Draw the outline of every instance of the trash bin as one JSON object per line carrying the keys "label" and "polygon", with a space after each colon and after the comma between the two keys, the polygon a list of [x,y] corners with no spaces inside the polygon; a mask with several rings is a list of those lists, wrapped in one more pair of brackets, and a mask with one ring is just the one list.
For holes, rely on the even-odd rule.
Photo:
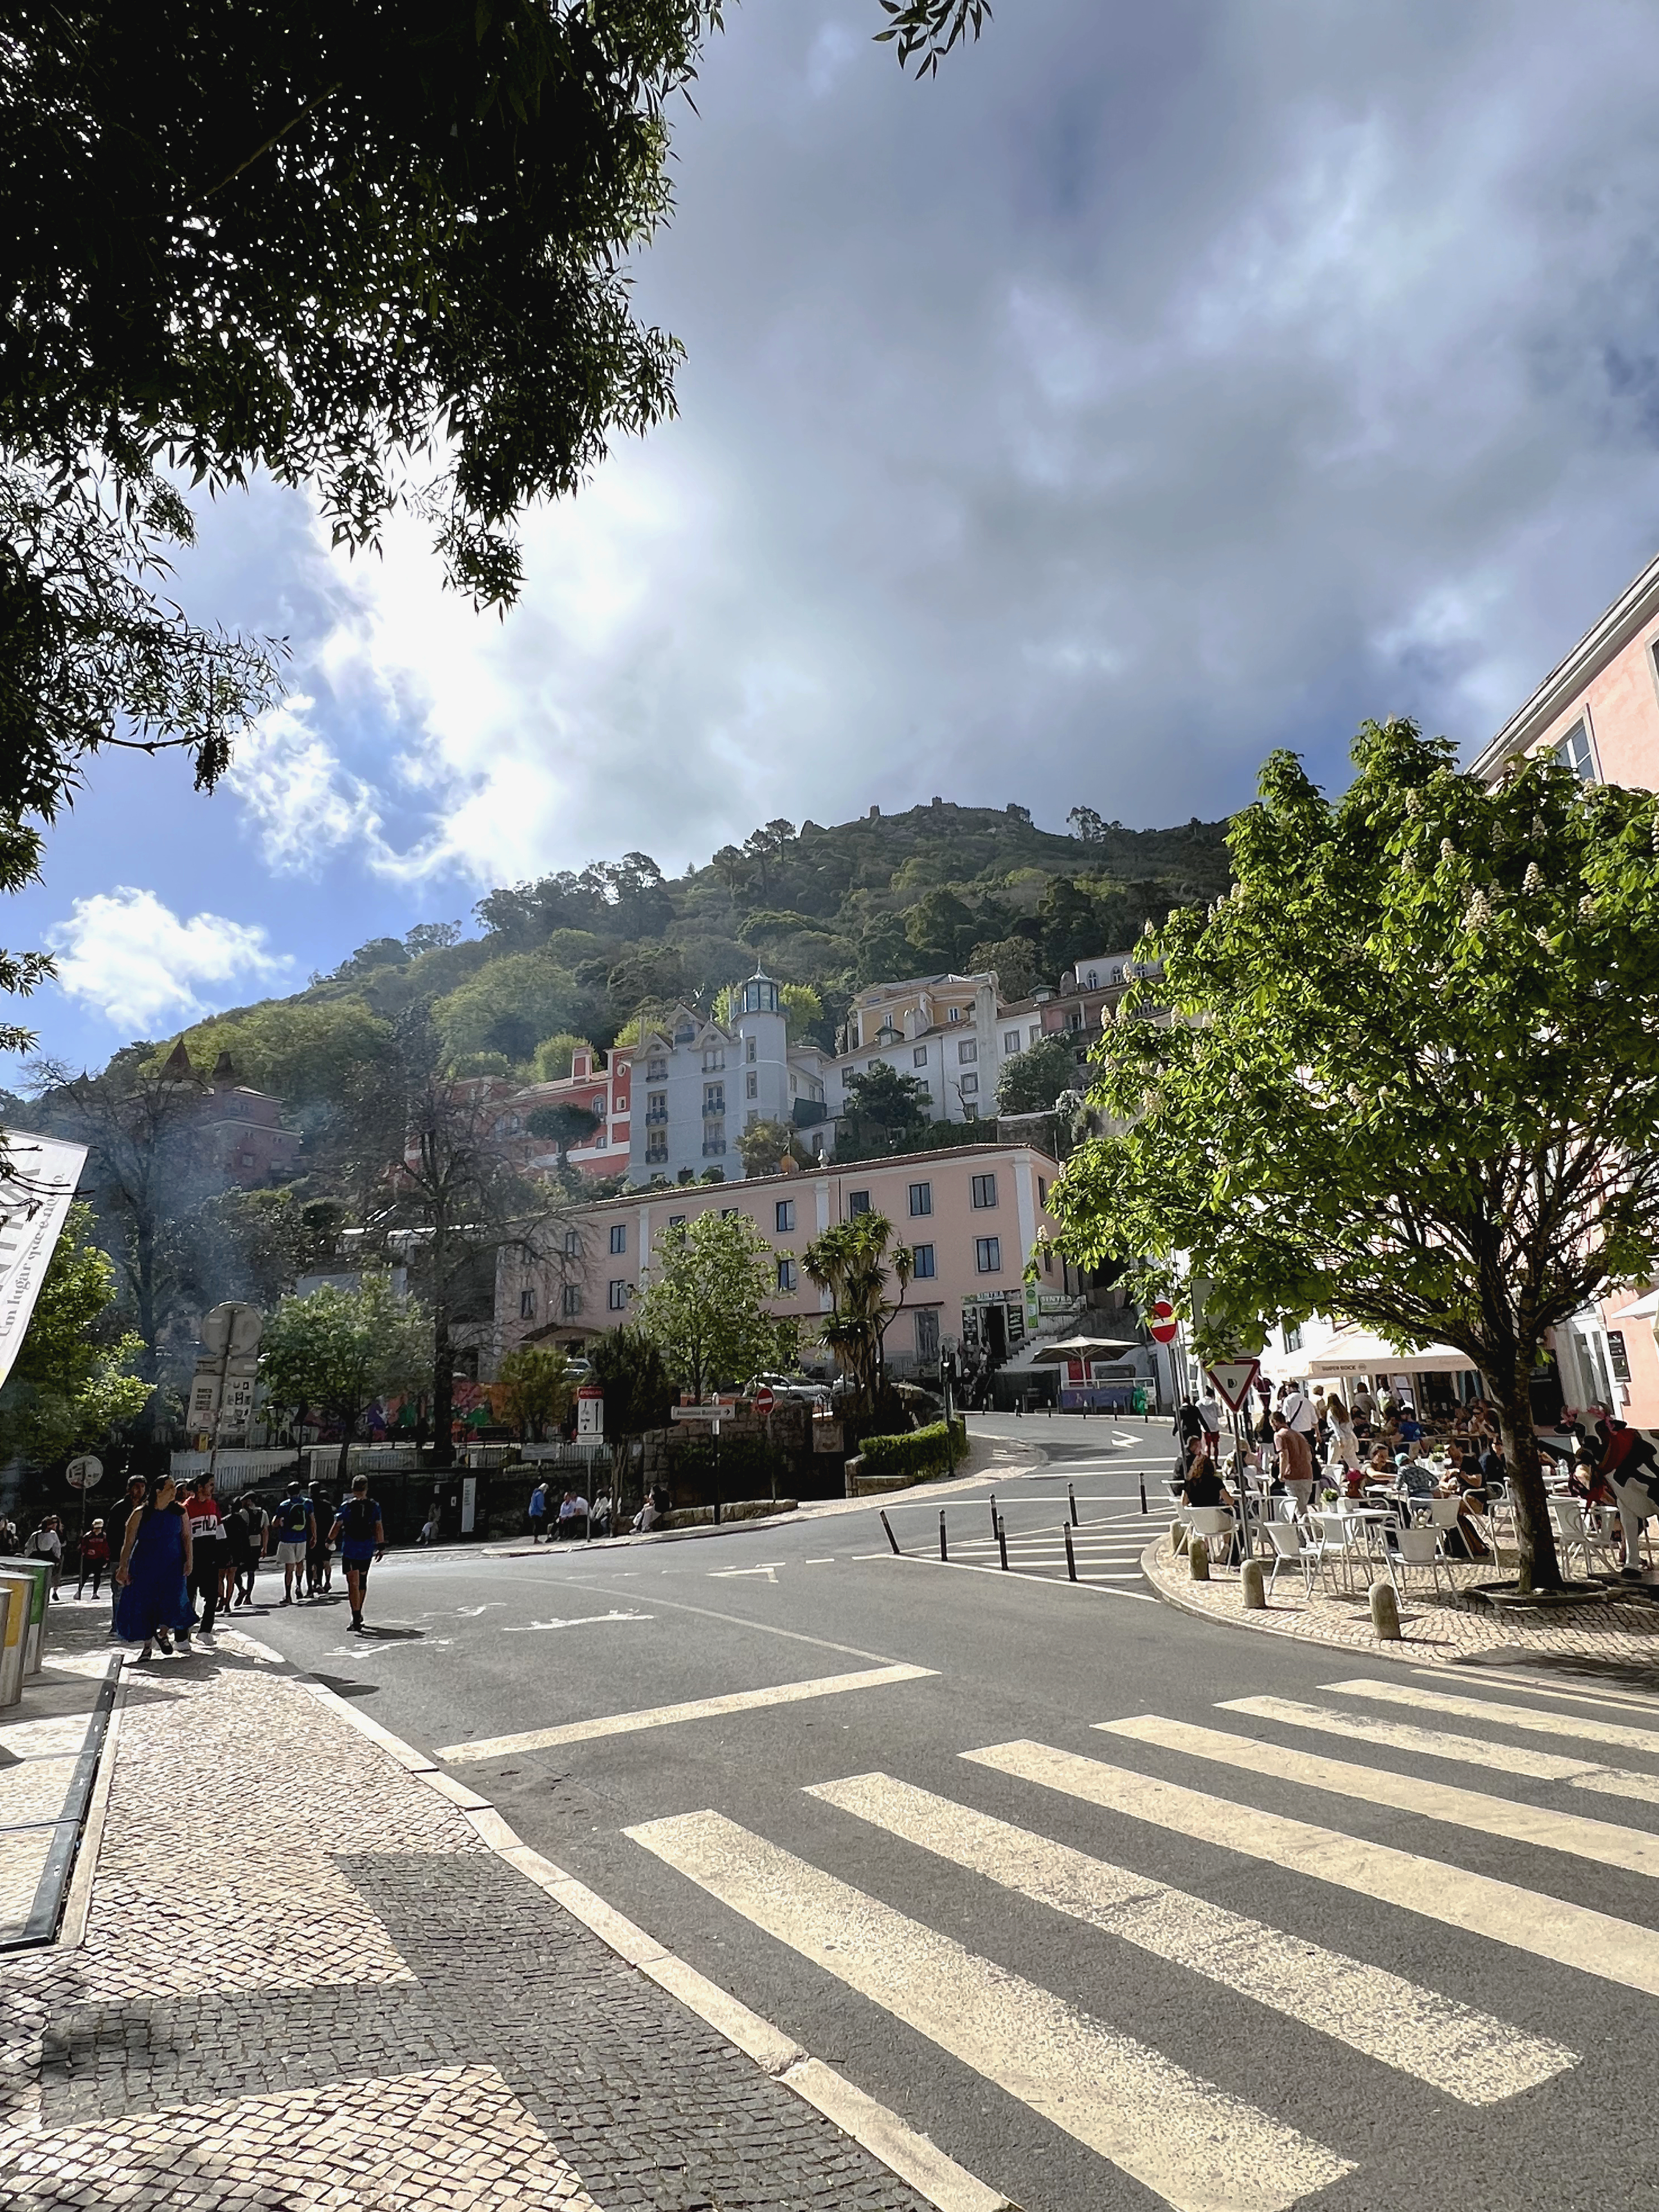
{"label": "trash bin", "polygon": [[52,1569],[50,1562],[23,1558],[6,1559],[3,1571],[9,1577],[26,1578],[29,1589],[23,1633],[23,1672],[26,1679],[39,1673],[43,1663],[45,1628],[51,1595]]}
{"label": "trash bin", "polygon": [[21,1703],[22,1688],[24,1647],[30,1595],[29,1579],[0,1572],[0,1710]]}
{"label": "trash bin", "polygon": [[1142,1386],[1135,1386],[1133,1392],[1133,1410],[1137,1414],[1145,1416],[1147,1411],[1147,1395],[1146,1389]]}

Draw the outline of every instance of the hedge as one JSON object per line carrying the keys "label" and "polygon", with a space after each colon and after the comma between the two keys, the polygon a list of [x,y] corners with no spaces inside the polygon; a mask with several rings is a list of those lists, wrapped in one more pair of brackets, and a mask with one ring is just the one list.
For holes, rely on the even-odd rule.
{"label": "hedge", "polygon": [[[942,1420],[903,1435],[866,1437],[860,1447],[863,1473],[869,1476],[906,1476],[915,1481],[951,1471],[950,1443],[945,1423]],[[954,1434],[954,1458],[959,1463],[965,1455],[967,1448],[966,1422],[958,1417],[949,1425]]]}

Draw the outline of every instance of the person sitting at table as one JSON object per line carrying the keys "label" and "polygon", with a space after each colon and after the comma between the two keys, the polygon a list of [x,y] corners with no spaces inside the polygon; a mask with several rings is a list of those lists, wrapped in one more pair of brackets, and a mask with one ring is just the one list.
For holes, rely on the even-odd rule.
{"label": "person sitting at table", "polygon": [[1237,1512],[1237,1505],[1202,1439],[1194,1439],[1195,1448],[1179,1491],[1180,1502],[1194,1509],[1225,1507]]}
{"label": "person sitting at table", "polygon": [[1439,1496],[1459,1498],[1459,1511],[1456,1525],[1444,1532],[1444,1546],[1449,1555],[1479,1561],[1491,1557],[1479,1523],[1487,1500],[1485,1479],[1479,1464],[1466,1463],[1461,1446],[1449,1446],[1447,1473],[1438,1486]]}

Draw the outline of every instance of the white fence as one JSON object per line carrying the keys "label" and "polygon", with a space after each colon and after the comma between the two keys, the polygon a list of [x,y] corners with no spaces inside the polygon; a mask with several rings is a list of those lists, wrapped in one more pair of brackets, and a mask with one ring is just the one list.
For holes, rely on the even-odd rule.
{"label": "white fence", "polygon": [[[300,1466],[301,1455],[297,1449],[252,1449],[221,1448],[214,1462],[216,1490],[226,1498],[272,1481]],[[182,1484],[207,1471],[211,1455],[204,1451],[174,1451],[171,1455],[171,1470],[176,1480]]]}

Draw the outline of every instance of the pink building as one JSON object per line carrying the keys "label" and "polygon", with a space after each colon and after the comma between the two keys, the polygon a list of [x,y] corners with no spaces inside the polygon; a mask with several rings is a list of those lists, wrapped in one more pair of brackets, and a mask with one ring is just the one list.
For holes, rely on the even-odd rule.
{"label": "pink building", "polygon": [[501,1133],[514,1140],[512,1147],[516,1164],[528,1173],[546,1172],[557,1167],[558,1153],[556,1144],[527,1134],[528,1118],[536,1109],[562,1103],[578,1106],[598,1116],[599,1125],[593,1134],[568,1147],[569,1164],[592,1176],[610,1176],[627,1173],[630,1154],[632,1048],[621,1046],[605,1056],[585,1047],[574,1052],[571,1074],[563,1079],[510,1088],[505,1094]]}
{"label": "pink building", "polygon": [[[1604,781],[1645,790],[1659,789],[1659,562],[1657,556],[1605,612],[1477,757],[1473,771],[1491,783],[1517,757],[1552,750],[1584,781]],[[1656,1295],[1634,1288],[1601,1303],[1555,1333],[1557,1363],[1565,1398],[1571,1405],[1601,1403],[1639,1427],[1659,1430],[1659,1349],[1655,1338]]]}
{"label": "pink building", "polygon": [[[575,1212],[562,1265],[537,1269],[504,1255],[498,1275],[495,1314],[499,1352],[532,1335],[577,1350],[592,1336],[623,1322],[658,1237],[710,1208],[748,1215],[776,1253],[776,1314],[813,1323],[824,1301],[799,1265],[804,1249],[830,1226],[866,1211],[883,1213],[916,1255],[913,1279],[887,1339],[889,1366],[897,1374],[934,1370],[942,1350],[982,1346],[998,1360],[1019,1350],[1040,1309],[1040,1291],[1024,1286],[1023,1271],[1041,1229],[1054,1229],[1046,1203],[1057,1164],[1026,1146],[961,1146],[711,1185],[678,1186],[588,1202]],[[1044,1255],[1053,1285],[1060,1284],[1060,1262]]]}

